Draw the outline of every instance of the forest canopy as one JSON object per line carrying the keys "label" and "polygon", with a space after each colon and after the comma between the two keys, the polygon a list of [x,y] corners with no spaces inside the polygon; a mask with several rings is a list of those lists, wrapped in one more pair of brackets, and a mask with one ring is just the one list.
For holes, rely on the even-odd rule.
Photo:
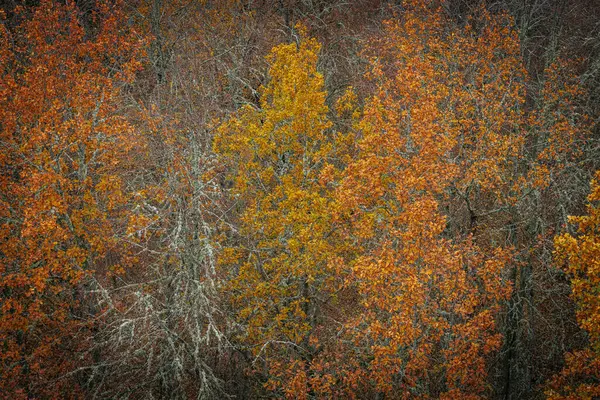
{"label": "forest canopy", "polygon": [[221,399],[225,398],[356,399],[598,399],[600,395],[600,90],[600,6],[593,0],[219,0],[8,0],[0,9],[0,399]]}

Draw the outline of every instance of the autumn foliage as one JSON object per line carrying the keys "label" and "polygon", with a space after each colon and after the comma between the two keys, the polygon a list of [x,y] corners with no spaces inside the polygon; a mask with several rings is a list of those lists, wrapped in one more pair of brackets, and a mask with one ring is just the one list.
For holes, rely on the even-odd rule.
{"label": "autumn foliage", "polygon": [[[383,39],[372,44],[378,57],[370,74],[376,84],[375,93],[366,103],[363,117],[357,127],[361,133],[358,157],[347,168],[338,193],[340,206],[350,223],[349,235],[360,247],[360,254],[351,264],[364,309],[350,324],[356,345],[367,342],[364,377],[375,382],[376,391],[390,396],[400,393],[403,398],[426,396],[449,398],[477,397],[486,394],[486,358],[500,347],[501,339],[494,320],[501,302],[507,299],[509,289],[503,273],[511,259],[510,248],[481,239],[473,222],[463,233],[449,234],[453,222],[442,211],[455,192],[469,194],[470,190],[496,195],[508,179],[506,170],[519,150],[518,114],[522,101],[519,84],[518,53],[515,39],[501,21],[491,23],[478,35],[469,24],[463,29],[452,29],[440,12],[415,3],[401,16],[387,23]],[[516,82],[511,88],[509,78],[491,69],[499,55]]]}
{"label": "autumn foliage", "polygon": [[318,332],[323,326],[322,310],[342,286],[344,274],[335,256],[342,250],[343,242],[338,242],[333,219],[333,193],[326,176],[334,175],[343,158],[345,148],[344,135],[334,130],[328,116],[322,75],[316,69],[320,45],[311,38],[275,47],[269,56],[269,83],[261,89],[260,108],[246,106],[219,128],[215,143],[216,150],[230,164],[232,189],[240,210],[240,226],[235,246],[224,248],[220,263],[233,277],[226,289],[230,294],[233,309],[239,310],[236,316],[243,325],[242,341],[250,347],[252,356],[265,361],[266,367],[273,376],[269,384],[291,395],[297,391],[297,386],[287,387],[289,380],[297,380],[297,369],[304,370],[304,359],[311,359],[319,345]]}
{"label": "autumn foliage", "polygon": [[[94,17],[98,19],[96,32],[86,32],[77,19],[75,4],[59,5],[46,1],[33,10],[18,8],[13,11],[22,22],[12,30],[2,25],[1,94],[2,191],[1,289],[2,293],[0,338],[2,345],[1,391],[28,398],[36,393],[48,396],[57,395],[68,382],[59,378],[73,370],[76,352],[83,343],[73,340],[75,333],[85,328],[86,311],[82,310],[83,293],[80,286],[89,274],[111,268],[122,268],[118,257],[108,257],[116,245],[117,233],[126,221],[127,177],[122,173],[133,160],[136,147],[142,144],[132,126],[120,113],[122,87],[131,81],[140,65],[138,59],[143,44],[133,33],[121,28],[124,15],[110,3],[100,3]],[[69,387],[73,398],[81,395],[76,387]],[[44,386],[55,381],[55,388]]]}
{"label": "autumn foliage", "polygon": [[582,329],[586,331],[589,339],[589,347],[566,355],[566,366],[561,373],[552,384],[548,394],[550,399],[573,399],[578,398],[591,399],[600,395],[600,386],[598,382],[600,367],[599,341],[600,337],[600,323],[598,288],[600,281],[600,272],[598,265],[600,258],[600,241],[598,227],[600,223],[600,210],[597,205],[600,198],[599,173],[596,173],[595,179],[591,181],[591,192],[587,198],[589,202],[586,215],[578,217],[572,217],[568,220],[577,226],[577,234],[574,236],[568,233],[555,237],[557,263],[562,264],[571,279],[572,296],[577,306],[577,320]]}
{"label": "autumn foliage", "polygon": [[[573,0],[565,12],[552,1],[490,2],[407,0],[395,2],[326,0],[241,2],[134,0],[44,1],[10,3],[0,14],[0,397],[23,399],[68,398],[259,398],[452,399],[515,398],[590,399],[600,396],[599,208],[600,190],[598,131],[600,37],[595,37],[586,1]],[[583,19],[580,29],[569,28],[574,13]],[[586,45],[568,46],[584,33]],[[553,36],[547,42],[538,40],[542,32]]]}

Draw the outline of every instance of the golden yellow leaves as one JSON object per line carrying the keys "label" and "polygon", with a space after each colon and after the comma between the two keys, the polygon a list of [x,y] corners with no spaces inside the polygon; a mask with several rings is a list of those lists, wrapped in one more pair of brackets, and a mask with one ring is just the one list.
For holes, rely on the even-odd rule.
{"label": "golden yellow leaves", "polygon": [[600,385],[593,383],[584,383],[586,378],[590,382],[597,381],[600,362],[600,297],[597,292],[600,285],[600,209],[597,204],[600,199],[600,172],[596,172],[595,177],[591,183],[591,192],[588,198],[588,215],[577,217],[570,217],[570,222],[578,225],[578,233],[575,237],[567,233],[557,236],[554,241],[556,262],[567,272],[571,279],[572,297],[577,305],[577,318],[579,325],[589,334],[589,348],[566,356],[567,365],[546,393],[550,399],[591,398],[600,395]]}
{"label": "golden yellow leaves", "polygon": [[230,166],[230,178],[234,184],[232,190],[243,208],[240,216],[239,243],[225,249],[220,263],[233,277],[227,290],[230,301],[240,307],[236,317],[245,327],[242,340],[257,354],[268,347],[267,361],[274,376],[269,385],[279,389],[304,386],[306,382],[300,371],[288,371],[285,366],[307,351],[304,347],[315,326],[315,314],[319,312],[317,296],[323,299],[332,295],[337,289],[337,278],[329,271],[329,259],[337,253],[333,239],[331,184],[338,176],[337,164],[344,155],[343,145],[337,143],[344,136],[331,130],[332,123],[328,120],[322,76],[316,69],[320,45],[312,38],[303,38],[300,42],[276,46],[267,59],[270,64],[268,84],[260,89],[260,109],[244,106],[236,115],[219,126],[214,148]]}
{"label": "golden yellow leaves", "polygon": [[[270,80],[260,91],[259,107],[246,106],[219,126],[214,148],[228,164],[233,195],[240,210],[238,237],[222,252],[221,265],[231,276],[229,301],[241,308],[237,316],[246,330],[241,340],[256,353],[275,342],[290,342],[294,345],[273,346],[267,361],[274,376],[270,388],[286,394],[286,383],[300,391],[315,390],[356,395],[355,386],[392,396],[402,392],[406,398],[432,395],[422,388],[436,386],[435,396],[442,398],[476,398],[488,395],[486,362],[502,343],[495,323],[502,303],[510,296],[510,283],[504,271],[516,261],[505,236],[484,225],[511,218],[507,211],[534,188],[540,190],[550,184],[551,160],[571,142],[568,136],[579,129],[564,117],[544,119],[525,107],[527,75],[521,59],[521,49],[513,21],[505,14],[493,15],[482,6],[464,26],[456,25],[435,3],[407,2],[405,12],[386,22],[383,34],[369,41],[370,69],[367,74],[374,86],[362,109],[351,87],[335,104],[337,133],[328,117],[323,79],[317,68],[319,45],[313,38],[276,46],[268,58]],[[334,380],[321,363],[312,363],[319,356],[306,349],[324,328],[321,318],[333,314],[326,303],[343,291],[351,292],[338,335],[359,348],[354,367],[339,366]],[[536,130],[551,138],[540,154],[523,161],[532,147],[537,149]],[[575,86],[565,85],[555,102],[576,94]],[[449,212],[453,206],[465,214],[465,223]],[[285,369],[285,359],[300,369],[296,375]],[[352,386],[342,376],[355,376],[363,381]]]}

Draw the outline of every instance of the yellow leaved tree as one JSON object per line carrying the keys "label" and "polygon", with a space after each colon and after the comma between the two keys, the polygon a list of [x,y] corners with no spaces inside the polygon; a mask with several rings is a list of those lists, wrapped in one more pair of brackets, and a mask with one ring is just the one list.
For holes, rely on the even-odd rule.
{"label": "yellow leaved tree", "polygon": [[339,252],[333,239],[336,233],[332,223],[331,180],[337,176],[346,144],[341,134],[335,132],[329,120],[322,75],[316,70],[320,46],[315,39],[303,38],[300,42],[276,46],[268,57],[270,81],[261,89],[259,107],[247,105],[219,127],[214,149],[227,161],[232,195],[240,215],[237,230],[224,250],[220,260],[221,267],[232,279],[227,291],[237,321],[242,329],[238,338],[249,349],[256,367],[263,366],[271,375],[267,386],[276,392],[308,393],[305,371],[319,348],[318,333],[324,324],[323,311],[334,298],[343,276],[335,257]]}
{"label": "yellow leaved tree", "polygon": [[597,172],[591,184],[591,192],[588,198],[588,214],[580,217],[570,217],[568,221],[578,225],[578,231],[576,236],[567,233],[557,236],[554,242],[556,247],[555,254],[556,261],[564,266],[564,270],[571,278],[572,297],[577,306],[577,320],[581,328],[587,332],[590,347],[566,355],[566,365],[561,374],[554,379],[546,393],[549,399],[591,399],[600,397],[600,258],[600,172]]}

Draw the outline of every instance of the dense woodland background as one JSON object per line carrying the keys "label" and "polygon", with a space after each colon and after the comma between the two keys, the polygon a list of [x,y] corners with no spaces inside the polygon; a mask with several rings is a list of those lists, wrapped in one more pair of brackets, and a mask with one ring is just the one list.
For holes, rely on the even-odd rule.
{"label": "dense woodland background", "polygon": [[379,0],[44,0],[4,0],[0,14],[0,399],[88,398],[93,399],[355,398],[360,399],[600,399],[600,175],[593,176],[600,165],[600,4],[595,0]]}

